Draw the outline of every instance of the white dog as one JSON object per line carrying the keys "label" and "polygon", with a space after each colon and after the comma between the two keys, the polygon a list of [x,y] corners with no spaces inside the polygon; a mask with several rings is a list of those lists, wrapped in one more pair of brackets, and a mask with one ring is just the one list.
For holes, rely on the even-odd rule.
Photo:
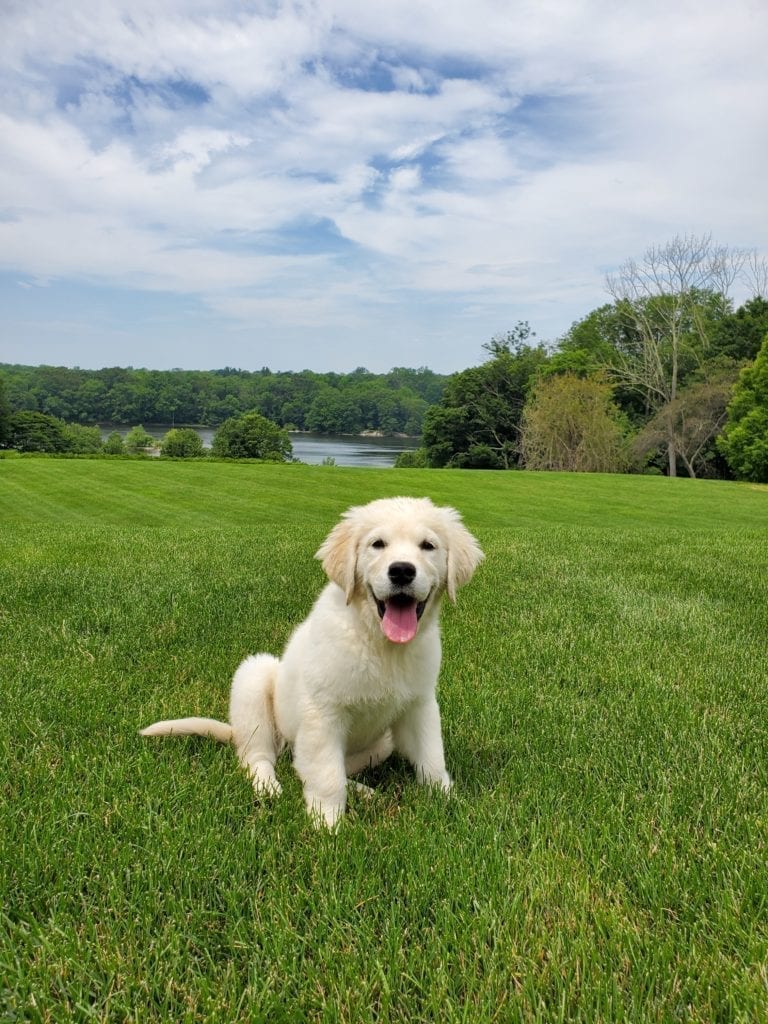
{"label": "white dog", "polygon": [[454,601],[457,589],[469,580],[484,554],[453,508],[436,507],[429,499],[392,498],[349,509],[316,553],[330,579],[305,621],[294,631],[280,660],[266,653],[248,657],[236,670],[231,689],[229,724],[201,717],[158,722],[142,731],[142,735],[207,735],[223,742],[232,742],[258,793],[280,793],[274,763],[286,743],[292,748],[294,765],[303,782],[307,809],[316,821],[333,828],[345,810],[347,776],[379,763],[395,749],[413,763],[418,781],[448,791],[452,784],[445,765],[436,688],[441,656],[438,616],[444,592]]}

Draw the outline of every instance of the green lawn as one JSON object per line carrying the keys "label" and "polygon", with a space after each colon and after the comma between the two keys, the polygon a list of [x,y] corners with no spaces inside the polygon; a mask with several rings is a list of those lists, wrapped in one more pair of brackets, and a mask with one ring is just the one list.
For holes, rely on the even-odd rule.
{"label": "green lawn", "polygon": [[[661,478],[377,470],[219,463],[5,459],[0,468],[0,1020],[349,1022],[624,1021],[754,1022],[768,1018],[768,488]],[[285,793],[275,804],[259,806],[231,751],[206,740],[142,741],[136,730],[157,718],[185,714],[226,716],[229,676],[247,651],[278,651],[324,582],[313,552],[345,506],[392,493],[424,494],[458,507],[486,550],[487,561],[445,616],[441,692],[447,760],[457,786],[450,801],[417,789],[402,761],[386,764],[372,778],[380,793],[370,804],[357,798],[337,835],[317,833],[309,825],[288,759],[278,766]]]}

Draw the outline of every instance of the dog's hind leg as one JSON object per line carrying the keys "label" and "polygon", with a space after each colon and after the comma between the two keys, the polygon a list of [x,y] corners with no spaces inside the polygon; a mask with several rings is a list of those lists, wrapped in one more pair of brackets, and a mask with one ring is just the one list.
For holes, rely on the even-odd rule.
{"label": "dog's hind leg", "polygon": [[282,789],[275,775],[275,763],[283,744],[276,726],[273,707],[273,698],[278,659],[265,653],[245,658],[236,671],[232,682],[229,717],[232,728],[232,739],[240,762],[250,775],[254,789],[259,795],[278,795]]}

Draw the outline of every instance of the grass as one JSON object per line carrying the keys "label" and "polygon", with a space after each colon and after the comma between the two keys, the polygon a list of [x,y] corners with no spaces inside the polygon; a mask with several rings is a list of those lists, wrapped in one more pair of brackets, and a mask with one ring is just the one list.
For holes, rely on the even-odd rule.
{"label": "grass", "polygon": [[[753,1022],[768,1015],[768,488],[657,478],[377,470],[224,464],[18,459],[0,461],[0,676],[4,711],[0,723],[0,1021],[553,1022],[653,1021]],[[246,651],[279,650],[323,583],[312,554],[342,508],[390,493],[425,493],[459,507],[486,550],[488,560],[445,617],[441,696],[448,763],[458,785],[451,801],[418,790],[401,761],[385,765],[372,778],[380,793],[372,803],[357,800],[336,836],[312,831],[288,760],[279,765],[286,792],[274,805],[258,806],[230,751],[207,741],[140,742],[135,730],[158,717],[202,713],[225,717],[230,673]]]}

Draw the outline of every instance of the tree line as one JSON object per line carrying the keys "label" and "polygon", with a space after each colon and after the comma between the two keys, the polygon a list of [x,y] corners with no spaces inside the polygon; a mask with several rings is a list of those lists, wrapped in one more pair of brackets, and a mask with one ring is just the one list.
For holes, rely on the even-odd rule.
{"label": "tree line", "polygon": [[[397,466],[661,473],[768,481],[768,267],[754,253],[713,244],[710,236],[686,236],[647,250],[640,260],[629,260],[605,281],[611,300],[579,319],[555,345],[540,344],[526,321],[485,344],[486,361],[445,378],[425,368],[375,375],[361,368],[348,375],[229,370],[213,371],[81,370],[47,367],[0,366],[0,445],[30,450],[96,451],[97,437],[82,421],[195,423],[220,426],[213,453],[225,457],[289,457],[284,430],[290,427],[330,433],[358,433],[365,430],[422,435],[422,448],[400,455]],[[180,458],[200,454],[190,433],[182,440],[176,431],[163,450]],[[730,293],[737,282],[751,289],[753,296],[736,308]],[[44,421],[55,422],[56,441],[30,440],[36,431],[45,433]],[[270,425],[281,433],[264,446]]]}
{"label": "tree line", "polygon": [[441,396],[446,378],[428,369],[393,368],[389,373],[376,375],[361,367],[348,374],[301,372],[272,372],[267,368],[254,372],[230,368],[209,371],[157,370],[112,367],[96,370],[60,367],[0,364],[8,402],[14,411],[36,411],[69,423],[90,425],[100,423],[131,424],[183,424],[216,427],[228,419],[254,410],[286,429],[333,434],[357,434],[365,431],[420,436],[426,409]]}
{"label": "tree line", "polygon": [[226,420],[217,430],[209,453],[204,447],[202,438],[196,429],[185,427],[171,427],[160,440],[150,435],[142,425],[133,426],[124,436],[114,430],[103,440],[100,427],[66,423],[45,413],[29,410],[11,413],[4,396],[3,383],[0,377],[0,449],[7,448],[18,452],[94,456],[146,456],[156,454],[166,458],[197,459],[207,457],[226,459],[251,459],[274,462],[294,461],[292,446],[288,431],[254,411]]}

